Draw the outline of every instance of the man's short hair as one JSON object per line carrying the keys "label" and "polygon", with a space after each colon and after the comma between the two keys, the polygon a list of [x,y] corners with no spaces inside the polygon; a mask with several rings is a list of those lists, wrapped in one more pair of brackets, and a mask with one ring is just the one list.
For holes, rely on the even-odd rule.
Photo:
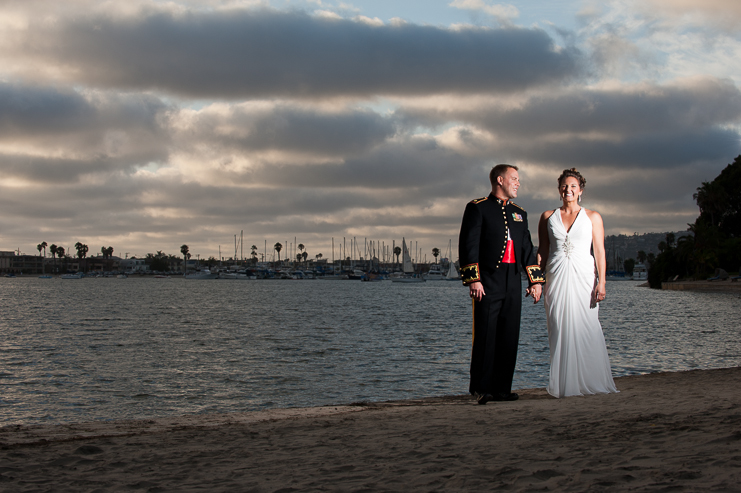
{"label": "man's short hair", "polygon": [[489,176],[492,187],[495,187],[497,183],[497,178],[506,174],[509,169],[519,170],[517,166],[508,164],[499,164],[494,166],[491,171]]}

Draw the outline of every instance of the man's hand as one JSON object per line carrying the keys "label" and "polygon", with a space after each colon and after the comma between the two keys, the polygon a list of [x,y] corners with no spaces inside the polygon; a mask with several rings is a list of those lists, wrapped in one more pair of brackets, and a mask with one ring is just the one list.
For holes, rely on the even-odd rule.
{"label": "man's hand", "polygon": [[469,292],[471,297],[477,301],[481,301],[485,294],[482,283],[480,282],[474,282],[469,285]]}
{"label": "man's hand", "polygon": [[542,293],[542,285],[539,283],[535,284],[526,289],[526,297],[528,296],[532,296],[534,300],[534,304],[535,302],[537,304],[541,297]]}

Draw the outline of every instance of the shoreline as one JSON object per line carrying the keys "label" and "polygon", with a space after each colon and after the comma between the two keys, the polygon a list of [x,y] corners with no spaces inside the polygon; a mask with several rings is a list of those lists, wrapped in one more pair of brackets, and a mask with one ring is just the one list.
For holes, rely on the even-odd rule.
{"label": "shoreline", "polygon": [[618,377],[615,381],[621,393],[556,399],[541,389],[520,390],[520,400],[478,406],[470,395],[310,408],[290,408],[247,413],[52,425],[12,425],[0,428],[0,484],[5,491],[49,491],[59,489],[130,489],[136,491],[194,490],[227,491],[253,491],[337,489],[400,490],[411,491],[493,489],[579,491],[587,490],[612,491],[667,489],[695,491],[709,489],[733,491],[741,481],[741,367]]}
{"label": "shoreline", "polygon": [[721,281],[705,281],[684,281],[662,282],[661,287],[662,290],[690,291],[705,292],[718,292],[741,293],[741,282],[738,281],[734,282],[729,280]]}

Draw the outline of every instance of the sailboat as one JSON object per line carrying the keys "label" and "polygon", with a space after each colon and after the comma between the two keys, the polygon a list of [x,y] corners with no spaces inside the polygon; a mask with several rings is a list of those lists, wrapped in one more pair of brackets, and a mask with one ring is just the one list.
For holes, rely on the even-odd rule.
{"label": "sailboat", "polygon": [[460,276],[458,272],[452,259],[453,258],[452,245],[451,240],[449,240],[449,245],[448,249],[449,255],[448,254],[449,264],[448,271],[444,274],[443,280],[454,281],[460,281]]}
{"label": "sailboat", "polygon": [[451,260],[449,263],[449,268],[443,280],[454,281],[458,281],[460,280],[460,276],[455,266],[455,263]]}
{"label": "sailboat", "polygon": [[391,278],[392,282],[416,283],[425,282],[427,281],[422,276],[416,276],[414,267],[412,263],[409,251],[403,237],[402,250],[403,252],[402,269],[404,273],[403,276]]}

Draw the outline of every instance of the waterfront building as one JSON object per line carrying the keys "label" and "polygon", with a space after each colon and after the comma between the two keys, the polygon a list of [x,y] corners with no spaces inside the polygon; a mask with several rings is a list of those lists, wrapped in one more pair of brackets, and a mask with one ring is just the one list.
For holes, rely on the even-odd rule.
{"label": "waterfront building", "polygon": [[39,255],[31,255],[19,254],[14,251],[0,251],[0,274],[12,274],[17,275],[22,274],[26,275],[41,274],[43,269],[43,258]]}

